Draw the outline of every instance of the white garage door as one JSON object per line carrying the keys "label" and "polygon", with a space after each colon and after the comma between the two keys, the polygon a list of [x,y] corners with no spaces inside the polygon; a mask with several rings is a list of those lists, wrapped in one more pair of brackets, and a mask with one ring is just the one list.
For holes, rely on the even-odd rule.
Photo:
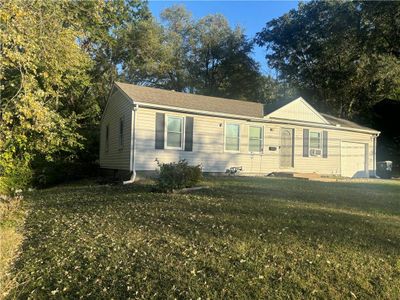
{"label": "white garage door", "polygon": [[361,143],[345,142],[341,142],[341,176],[346,177],[352,177],[357,178],[364,177],[368,177],[368,173],[366,169],[367,168],[366,163],[366,144]]}

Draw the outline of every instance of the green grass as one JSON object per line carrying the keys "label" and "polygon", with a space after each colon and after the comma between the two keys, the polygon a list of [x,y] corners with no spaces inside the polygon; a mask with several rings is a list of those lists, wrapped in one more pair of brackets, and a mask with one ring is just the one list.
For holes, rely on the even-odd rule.
{"label": "green grass", "polygon": [[18,249],[21,244],[23,238],[22,231],[23,224],[25,215],[25,211],[21,200],[16,198],[12,199],[0,199],[0,299],[3,299],[7,294],[15,285],[15,276],[11,273],[11,269],[13,260],[18,254]]}
{"label": "green grass", "polygon": [[10,298],[45,298],[52,296],[59,298],[161,298],[251,298],[364,298],[400,299],[400,182],[378,181],[374,183],[327,183],[275,178],[212,178],[206,183],[211,189],[189,194],[160,194],[151,192],[151,186],[142,185],[118,187],[70,185],[31,193],[28,200],[31,211],[25,223],[26,237],[21,255],[16,263],[16,277],[19,284],[10,294]]}

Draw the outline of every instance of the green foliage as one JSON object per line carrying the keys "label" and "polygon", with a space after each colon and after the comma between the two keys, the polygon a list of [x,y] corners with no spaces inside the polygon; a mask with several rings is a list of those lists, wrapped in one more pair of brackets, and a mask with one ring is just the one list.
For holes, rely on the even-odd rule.
{"label": "green foliage", "polygon": [[[0,14],[4,31],[2,31],[2,83],[2,95],[0,105],[0,171],[3,176],[12,176],[8,179],[13,185],[17,183],[13,175],[27,169],[35,156],[40,153],[51,159],[53,155],[61,151],[71,154],[80,147],[82,138],[76,131],[79,126],[78,122],[79,118],[74,111],[67,108],[70,101],[78,97],[82,90],[88,86],[89,82],[87,71],[90,67],[90,59],[79,47],[75,40],[84,33],[72,26],[66,27],[63,21],[65,17],[63,9],[67,2],[45,2],[39,1],[32,3],[21,1],[7,1],[0,9]],[[29,179],[22,179],[21,184]]]}
{"label": "green foliage", "polygon": [[74,181],[86,178],[93,178],[99,175],[98,168],[99,170],[99,166],[89,160],[85,162],[84,161],[64,160],[60,159],[49,162],[44,159],[37,159],[33,164],[34,174],[32,182],[35,186],[42,188],[53,186],[60,183]]}
{"label": "green foliage", "polygon": [[260,72],[260,66],[251,56],[254,44],[244,35],[243,29],[239,27],[231,28],[226,18],[222,15],[218,14],[206,16],[198,20],[193,19],[190,13],[182,6],[173,6],[163,11],[161,25],[151,18],[145,19],[140,22],[121,30],[121,39],[118,47],[122,57],[122,75],[126,81],[181,91],[238,99],[262,102],[266,101],[265,79]]}
{"label": "green foliage", "polygon": [[192,187],[199,183],[202,178],[202,171],[200,165],[194,166],[189,166],[187,160],[180,160],[179,162],[165,163],[158,163],[159,169],[159,175],[157,179],[157,185],[159,190],[165,192],[172,192],[172,191],[184,188]]}
{"label": "green foliage", "polygon": [[165,10],[162,15],[162,23],[158,23],[150,14],[146,2],[138,0],[94,1],[63,0],[59,1],[34,1],[10,0],[0,7],[2,50],[1,60],[0,139],[0,176],[13,173],[17,167],[34,168],[35,174],[41,174],[34,182],[58,182],[64,172],[54,170],[63,167],[66,161],[80,165],[85,162],[90,164],[98,159],[98,134],[92,133],[98,130],[98,123],[113,81],[121,78],[127,81],[204,94],[254,100],[264,102],[273,97],[271,86],[278,86],[273,79],[261,76],[258,65],[251,57],[253,45],[243,33],[241,28],[232,29],[223,15],[209,15],[197,21],[183,7],[177,6]]}
{"label": "green foliage", "polygon": [[[147,14],[146,5],[139,1],[77,1],[73,0],[49,1],[34,1],[10,0],[1,5],[0,10],[2,50],[0,79],[2,83],[0,87],[0,177],[17,172],[16,168],[31,168],[36,159],[44,157],[50,164],[57,160],[85,160],[89,157],[86,153],[98,153],[91,133],[98,124],[101,108],[105,103],[111,84],[116,78],[116,66],[121,58],[114,54],[117,36],[115,31],[140,18],[145,18]],[[6,181],[16,183],[12,178]],[[97,158],[92,156],[91,162]]]}
{"label": "green foliage", "polygon": [[151,298],[168,299],[305,299],[344,299],[348,298],[367,299],[397,299],[400,292],[400,275],[399,271],[400,181],[376,181],[368,183],[329,183],[273,178],[232,178],[211,178],[206,182],[210,189],[188,194],[163,194],[151,192],[151,186],[102,186],[77,184],[36,191],[25,196],[25,200],[31,211],[24,224],[24,246],[15,265],[12,275],[18,282],[9,295],[9,299],[45,299],[49,298],[68,299],[82,298],[105,299],[147,299]]}
{"label": "green foliage", "polygon": [[306,3],[300,3],[296,10],[292,10],[282,16],[267,23],[265,28],[257,35],[257,41],[260,46],[265,46],[268,51],[266,57],[270,66],[278,70],[282,78],[299,89],[303,95],[317,103],[321,108],[336,112],[340,116],[351,117],[369,110],[373,104],[386,98],[400,100],[400,54],[398,44],[400,2],[390,1],[365,2],[335,1],[311,1]]}
{"label": "green foliage", "polygon": [[19,165],[8,169],[7,172],[3,172],[3,174],[0,178],[0,195],[14,196],[20,190],[24,190],[30,186],[32,182],[32,176],[33,178],[32,170],[28,167],[23,165]]}

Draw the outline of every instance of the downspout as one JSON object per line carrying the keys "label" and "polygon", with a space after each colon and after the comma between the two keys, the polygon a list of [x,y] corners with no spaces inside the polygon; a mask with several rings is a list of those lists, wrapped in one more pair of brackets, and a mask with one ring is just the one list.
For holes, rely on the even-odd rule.
{"label": "downspout", "polygon": [[374,159],[373,163],[373,167],[374,177],[377,177],[376,170],[377,151],[377,138],[379,137],[380,133],[380,132],[374,136],[373,147],[374,145],[373,154],[373,159]]}
{"label": "downspout", "polygon": [[134,182],[136,178],[136,165],[135,161],[136,155],[136,130],[137,112],[139,108],[139,107],[138,103],[133,106],[132,113],[132,126],[131,131],[132,135],[131,137],[130,166],[131,178],[128,180],[123,182],[124,185],[134,183]]}

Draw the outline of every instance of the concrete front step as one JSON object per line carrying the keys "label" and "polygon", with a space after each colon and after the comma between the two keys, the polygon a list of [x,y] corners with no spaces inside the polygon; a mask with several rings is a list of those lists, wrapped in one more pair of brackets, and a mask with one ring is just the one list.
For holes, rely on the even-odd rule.
{"label": "concrete front step", "polygon": [[321,175],[316,173],[294,173],[293,176],[294,178],[311,179],[317,179],[321,178]]}

